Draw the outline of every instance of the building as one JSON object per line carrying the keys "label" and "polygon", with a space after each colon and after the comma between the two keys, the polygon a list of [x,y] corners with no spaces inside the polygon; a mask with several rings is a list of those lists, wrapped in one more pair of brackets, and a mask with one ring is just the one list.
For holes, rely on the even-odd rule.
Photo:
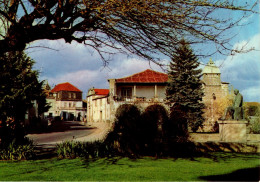
{"label": "building", "polygon": [[56,117],[60,117],[60,119],[65,120],[83,120],[84,117],[86,113],[86,107],[84,107],[84,104],[82,100],[82,91],[78,89],[78,88],[67,82],[65,83],[61,83],[57,85],[51,90],[48,92],[47,101],[51,107],[47,113],[45,113],[45,117],[52,117],[50,118]]}
{"label": "building", "polygon": [[[109,121],[113,122],[115,118],[115,114],[118,107],[123,104],[136,104],[142,111],[150,105],[159,104],[165,107],[165,109],[169,109],[165,103],[166,93],[166,89],[168,78],[167,74],[147,69],[147,70],[137,73],[127,77],[115,79],[108,79],[109,85],[109,89],[94,89],[96,88],[89,89],[87,97],[87,103],[88,107],[87,118],[88,121],[100,122]],[[204,131],[212,131],[215,123],[220,116],[213,111],[216,106],[217,101],[220,101],[230,95],[229,92],[229,83],[223,82],[221,80],[221,75],[220,70],[214,63],[211,59],[204,68],[202,74],[203,74],[202,79],[205,96],[203,97],[203,101],[207,107],[205,111],[206,113],[207,119],[203,126],[205,126]]]}
{"label": "building", "polygon": [[229,83],[221,81],[221,74],[220,70],[211,59],[210,60],[204,68],[202,74],[203,74],[202,79],[204,87],[204,91],[205,95],[203,99],[204,103],[209,103],[213,101],[211,100],[217,100],[228,96],[229,90]]}
{"label": "building", "polygon": [[88,92],[87,99],[88,111],[87,115],[88,121],[92,121],[96,122],[103,121],[114,121],[115,114],[118,107],[123,104],[133,104],[137,105],[141,108],[145,109],[147,107],[151,105],[157,104],[166,105],[164,103],[166,95],[165,96],[167,82],[168,80],[168,75],[148,69],[147,70],[132,75],[127,77],[115,79],[109,79],[109,89],[90,89]]}
{"label": "building", "polygon": [[109,89],[100,89],[92,88],[90,89],[89,90],[86,98],[87,106],[87,121],[99,122],[108,121],[110,120],[110,104],[108,100],[109,100]]}
{"label": "building", "polygon": [[214,131],[214,125],[216,125],[216,121],[221,117],[223,111],[221,111],[220,107],[223,107],[224,103],[230,96],[231,98],[231,94],[229,91],[229,83],[221,81],[221,74],[220,70],[211,59],[210,60],[204,68],[202,74],[203,87],[205,95],[203,98],[203,102],[204,102],[206,107],[205,112],[205,117],[206,121],[204,122],[204,126],[203,130],[206,131]]}

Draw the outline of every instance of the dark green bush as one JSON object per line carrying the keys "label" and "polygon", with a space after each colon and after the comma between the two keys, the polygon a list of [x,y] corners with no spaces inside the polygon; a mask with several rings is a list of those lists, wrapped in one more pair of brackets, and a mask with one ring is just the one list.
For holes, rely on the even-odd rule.
{"label": "dark green bush", "polygon": [[116,149],[118,153],[120,153],[123,155],[133,156],[137,155],[140,150],[141,141],[140,138],[141,133],[142,129],[141,124],[141,114],[139,109],[134,105],[125,104],[118,107],[116,114],[116,119],[113,127],[111,132],[107,135],[107,137],[105,141],[106,144]]}
{"label": "dark green bush", "polygon": [[152,105],[147,107],[142,115],[144,128],[143,126],[142,138],[144,139],[145,148],[144,149],[144,153],[150,155],[154,155],[162,154],[165,146],[164,145],[167,141],[167,136],[168,118],[168,114],[166,110],[163,106],[159,105]]}
{"label": "dark green bush", "polygon": [[168,125],[168,137],[171,138],[171,141],[176,142],[187,142],[188,140],[189,135],[188,128],[188,124],[185,114],[181,108],[181,106],[176,104],[171,109],[170,117]]}

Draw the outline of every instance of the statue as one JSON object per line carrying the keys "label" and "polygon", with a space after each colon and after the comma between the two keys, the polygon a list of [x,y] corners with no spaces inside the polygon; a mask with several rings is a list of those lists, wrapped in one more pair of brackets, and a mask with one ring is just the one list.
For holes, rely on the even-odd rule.
{"label": "statue", "polygon": [[244,119],[244,112],[242,107],[243,103],[243,97],[239,92],[239,90],[235,89],[234,91],[235,97],[233,103],[233,105],[226,108],[224,114],[224,116],[220,118],[220,120],[224,120],[228,119],[226,118],[228,113],[231,113],[232,118],[230,119],[235,120],[239,120]]}

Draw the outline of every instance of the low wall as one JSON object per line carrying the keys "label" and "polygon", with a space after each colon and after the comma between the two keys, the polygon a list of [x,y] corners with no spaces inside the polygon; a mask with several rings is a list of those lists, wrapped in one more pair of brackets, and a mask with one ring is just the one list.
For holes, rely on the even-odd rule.
{"label": "low wall", "polygon": [[190,133],[190,140],[196,142],[202,142],[215,141],[215,142],[219,141],[219,133]]}
{"label": "low wall", "polygon": [[213,151],[233,152],[237,152],[254,153],[260,153],[260,134],[247,134],[247,141],[245,142],[224,142],[220,141],[220,138],[219,133],[190,133],[190,140],[193,141],[198,149],[204,152]]}
{"label": "low wall", "polygon": [[233,142],[194,142],[195,145],[197,149],[203,152],[231,152],[248,153],[260,153],[260,142],[247,142],[243,143]]}
{"label": "low wall", "polygon": [[[196,142],[220,142],[220,138],[219,133],[190,133],[190,140]],[[260,134],[248,134],[246,135],[247,137],[247,142],[260,142]]]}

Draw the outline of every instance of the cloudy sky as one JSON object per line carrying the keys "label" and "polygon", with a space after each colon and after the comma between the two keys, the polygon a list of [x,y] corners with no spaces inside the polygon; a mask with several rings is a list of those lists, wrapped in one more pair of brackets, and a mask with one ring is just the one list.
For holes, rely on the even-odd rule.
{"label": "cloudy sky", "polygon": [[[27,52],[30,57],[36,61],[35,68],[40,71],[40,80],[47,80],[52,88],[57,84],[64,82],[69,82],[82,90],[85,95],[89,88],[93,87],[98,88],[108,88],[108,84],[107,79],[128,76],[146,69],[153,69],[157,71],[162,71],[159,66],[134,56],[129,57],[129,56],[118,54],[112,58],[108,66],[105,66],[97,53],[81,44],[74,43],[70,44],[66,44],[63,40],[53,41],[44,40],[42,41],[37,41],[30,45],[30,47],[37,46],[49,47],[40,49],[32,48],[27,49]],[[255,47],[255,50],[247,53],[224,57],[219,55],[212,56],[212,59],[218,67],[219,66],[221,71],[222,81],[228,82],[240,91],[244,96],[245,101],[251,102],[255,101],[260,102],[260,20],[259,15],[254,15],[245,20],[251,23],[248,25],[235,30],[237,35],[233,42],[234,42],[234,47],[240,47],[246,44],[247,48]],[[209,58],[200,60],[202,68],[209,60]],[[165,63],[170,60],[165,59]]]}

